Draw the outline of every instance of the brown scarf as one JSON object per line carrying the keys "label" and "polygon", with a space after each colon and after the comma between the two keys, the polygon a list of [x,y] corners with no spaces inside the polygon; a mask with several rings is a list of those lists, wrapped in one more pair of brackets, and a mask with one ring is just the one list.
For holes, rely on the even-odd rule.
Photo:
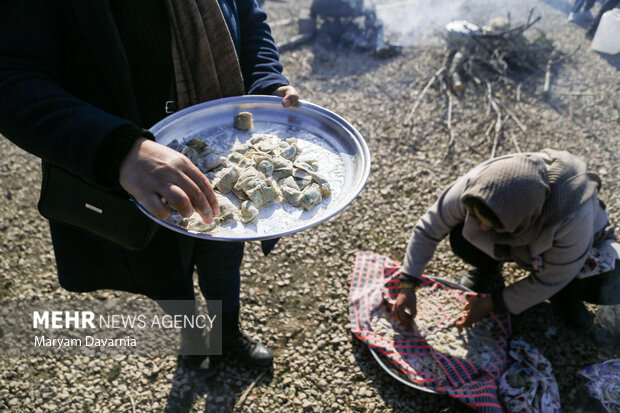
{"label": "brown scarf", "polygon": [[242,75],[233,40],[217,0],[167,0],[166,4],[168,11],[172,35],[172,51],[177,97],[179,109],[202,102],[224,97],[244,95],[245,91]]}

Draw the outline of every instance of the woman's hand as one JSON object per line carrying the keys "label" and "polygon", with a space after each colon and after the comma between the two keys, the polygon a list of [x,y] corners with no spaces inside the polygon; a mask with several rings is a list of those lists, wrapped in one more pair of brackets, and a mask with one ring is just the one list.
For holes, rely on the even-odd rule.
{"label": "woman's hand", "polygon": [[212,223],[214,215],[219,215],[218,202],[212,187],[204,175],[187,157],[172,149],[151,140],[140,138],[133,146],[120,165],[119,180],[122,187],[142,203],[146,209],[159,219],[166,219],[170,214],[170,209],[163,203],[162,198],[184,216],[190,216],[195,209],[206,223]]}
{"label": "woman's hand", "polygon": [[465,307],[467,315],[458,320],[455,324],[458,327],[469,327],[476,322],[481,320],[487,316],[494,308],[492,299],[490,295],[483,296],[475,296]]}
{"label": "woman's hand", "polygon": [[282,104],[284,107],[288,107],[297,105],[299,100],[299,94],[297,90],[292,86],[288,85],[284,85],[279,87],[272,92],[273,95],[282,97]]}
{"label": "woman's hand", "polygon": [[410,326],[417,313],[416,306],[416,296],[414,288],[402,288],[399,294],[393,307],[392,312],[393,316],[399,321],[406,326]]}

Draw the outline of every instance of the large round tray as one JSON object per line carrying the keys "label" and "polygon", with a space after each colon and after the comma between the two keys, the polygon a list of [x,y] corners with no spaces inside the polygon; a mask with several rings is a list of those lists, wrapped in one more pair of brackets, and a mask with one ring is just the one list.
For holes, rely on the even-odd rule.
{"label": "large round tray", "polygon": [[[229,150],[235,142],[243,142],[251,137],[251,133],[272,133],[282,138],[293,136],[319,150],[319,172],[323,171],[332,187],[332,195],[310,211],[292,210],[289,205],[275,204],[261,211],[256,225],[236,223],[221,226],[216,231],[209,233],[197,233],[156,218],[140,202],[135,201],[140,210],[159,224],[174,231],[190,236],[204,239],[230,241],[242,241],[268,239],[291,234],[313,227],[339,213],[356,198],[366,183],[370,169],[370,154],[364,139],[350,123],[334,113],[317,105],[302,101],[296,107],[284,108],[280,98],[272,96],[242,96],[215,100],[186,108],[160,121],[150,129],[159,143],[168,145],[176,139],[179,143],[195,137],[220,146],[223,151]],[[234,116],[243,111],[253,114],[254,128],[248,132],[238,131],[232,127]]]}
{"label": "large round tray", "polygon": [[[393,369],[372,347],[368,347],[372,355],[380,366],[384,370],[392,377],[401,383],[414,389],[434,394],[438,394],[440,393],[434,390],[414,383],[403,378],[396,373]],[[446,279],[438,277],[432,277],[432,279],[455,288],[461,289],[465,291],[472,292],[470,289],[461,285]]]}

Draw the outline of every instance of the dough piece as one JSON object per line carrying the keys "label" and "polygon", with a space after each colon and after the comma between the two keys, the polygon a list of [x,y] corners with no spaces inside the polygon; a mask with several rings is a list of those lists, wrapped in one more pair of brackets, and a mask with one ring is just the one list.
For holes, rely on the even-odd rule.
{"label": "dough piece", "polygon": [[229,219],[234,218],[237,212],[237,208],[232,202],[232,201],[225,196],[218,194],[216,194],[220,210],[220,214],[216,217],[223,221],[225,221]]}
{"label": "dough piece", "polygon": [[280,186],[283,190],[284,187],[290,187],[298,191],[300,189],[294,178],[292,176],[286,177],[288,178],[283,179],[278,182]]}
{"label": "dough piece", "polygon": [[298,150],[296,146],[294,145],[287,145],[287,146],[280,154],[281,157],[286,159],[290,161],[294,160],[296,155],[298,154]]}
{"label": "dough piece", "polygon": [[181,153],[187,157],[194,165],[197,165],[201,160],[201,158],[199,152],[195,149],[189,146],[185,146],[182,150]]}
{"label": "dough piece", "polygon": [[226,166],[227,158],[217,153],[211,153],[202,159],[198,166],[200,170],[204,173],[206,173],[217,168],[221,166]]}
{"label": "dough piece", "polygon": [[186,145],[194,149],[199,153],[202,153],[209,146],[206,142],[202,140],[197,138],[194,138],[189,141],[188,141]]}
{"label": "dough piece", "polygon": [[211,231],[217,227],[217,223],[215,220],[210,224],[205,223],[202,218],[197,212],[193,212],[191,216],[190,216],[184,220],[185,228],[189,230],[194,232],[203,233]]}
{"label": "dough piece", "polygon": [[228,167],[221,170],[216,176],[213,182],[213,186],[221,192],[221,193],[226,194],[230,192],[233,188],[237,182],[240,174],[236,168],[232,167]]}
{"label": "dough piece", "polygon": [[239,114],[234,117],[233,126],[238,129],[241,130],[248,130],[253,129],[253,121],[252,114],[248,112],[240,112]]}
{"label": "dough piece", "polygon": [[244,223],[248,223],[252,222],[256,218],[260,211],[253,205],[252,201],[244,201],[241,205],[240,210],[241,212],[240,216],[240,220]]}
{"label": "dough piece", "polygon": [[311,209],[319,203],[320,203],[322,199],[321,192],[319,185],[314,183],[302,191],[300,203],[303,208],[307,211]]}
{"label": "dough piece", "polygon": [[251,190],[262,183],[266,178],[262,173],[252,167],[243,171],[239,177],[234,187],[235,190],[247,192]]}
{"label": "dough piece", "polygon": [[272,176],[274,169],[273,163],[269,160],[268,159],[264,159],[257,165],[256,169],[264,174],[264,175],[268,177]]}
{"label": "dough piece", "polygon": [[284,186],[281,188],[284,200],[291,205],[295,207],[296,207],[300,206],[301,198],[301,192],[297,189],[294,188],[290,186]]}

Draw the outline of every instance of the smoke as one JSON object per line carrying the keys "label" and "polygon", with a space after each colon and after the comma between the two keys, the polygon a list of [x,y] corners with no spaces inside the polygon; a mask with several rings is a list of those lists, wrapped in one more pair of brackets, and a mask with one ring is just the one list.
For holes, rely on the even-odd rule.
{"label": "smoke", "polygon": [[445,24],[455,20],[466,20],[481,25],[486,24],[490,18],[498,16],[506,17],[509,11],[513,18],[513,23],[517,23],[514,19],[520,16],[525,16],[532,7],[531,1],[509,0],[505,1],[495,0],[375,0],[376,15],[383,25],[384,36],[392,44],[401,46],[424,45],[434,45],[444,42],[440,34],[445,32]]}

